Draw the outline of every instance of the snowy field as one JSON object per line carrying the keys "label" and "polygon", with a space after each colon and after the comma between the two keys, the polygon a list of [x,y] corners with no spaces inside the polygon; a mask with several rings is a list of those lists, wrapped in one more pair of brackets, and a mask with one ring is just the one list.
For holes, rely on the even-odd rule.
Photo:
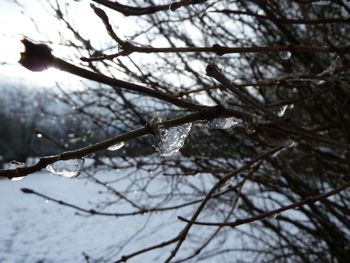
{"label": "snowy field", "polygon": [[[119,259],[123,255],[173,237],[183,225],[176,221],[176,216],[171,214],[160,217],[145,215],[122,218],[85,215],[77,215],[75,210],[32,195],[22,193],[20,189],[25,187],[61,200],[70,202],[88,209],[92,207],[90,200],[98,201],[102,197],[98,195],[99,185],[88,182],[84,179],[69,179],[46,173],[38,173],[28,176],[20,181],[0,180],[0,263],[10,263],[31,262],[38,263],[69,262],[87,262],[84,253],[90,257],[89,262],[112,262]],[[127,262],[153,262],[158,255],[159,251],[152,253],[148,253]],[[169,255],[163,251],[157,261]],[[149,232],[155,228],[159,229],[158,233]],[[144,228],[146,223],[148,228],[144,231],[138,231]],[[123,208],[119,207],[118,212],[122,212]],[[166,223],[167,227],[161,228]],[[129,241],[124,245],[125,240]]]}

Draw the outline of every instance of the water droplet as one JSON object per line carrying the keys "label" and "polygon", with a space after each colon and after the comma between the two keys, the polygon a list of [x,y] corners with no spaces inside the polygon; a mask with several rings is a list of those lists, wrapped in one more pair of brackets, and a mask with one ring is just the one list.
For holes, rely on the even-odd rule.
{"label": "water droplet", "polygon": [[283,52],[279,52],[279,55],[282,60],[289,60],[291,58],[292,54],[290,51],[281,51]]}
{"label": "water droplet", "polygon": [[66,177],[70,178],[79,176],[79,175],[84,164],[84,159],[73,159],[71,160],[66,160],[58,161],[54,163],[47,166],[46,168],[49,172]]}
{"label": "water droplet", "polygon": [[156,132],[157,133],[160,140],[159,146],[155,149],[163,156],[170,156],[176,153],[183,147],[185,140],[187,137],[191,129],[192,123],[188,123],[181,126],[179,126],[173,127],[168,129],[160,128],[160,131]]}
{"label": "water droplet", "polygon": [[228,118],[217,118],[208,122],[207,125],[209,128],[218,129],[228,129],[236,126],[242,122],[241,119],[235,118],[236,117],[232,117]]}
{"label": "water droplet", "polygon": [[113,145],[107,148],[107,150],[111,151],[115,151],[121,149],[124,145],[125,147],[125,143],[124,142],[120,142],[120,143]]}
{"label": "water droplet", "polygon": [[42,138],[44,136],[40,133],[37,133],[36,137],[38,138]]}
{"label": "water droplet", "polygon": [[283,117],[288,107],[288,105],[285,105],[281,107],[277,113],[277,114],[279,117]]}

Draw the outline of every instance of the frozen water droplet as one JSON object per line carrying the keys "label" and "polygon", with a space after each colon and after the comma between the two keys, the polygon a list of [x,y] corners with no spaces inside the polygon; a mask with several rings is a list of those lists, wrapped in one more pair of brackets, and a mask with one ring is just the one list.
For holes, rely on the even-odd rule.
{"label": "frozen water droplet", "polygon": [[49,200],[47,199],[45,199],[45,204],[48,204],[49,202]]}
{"label": "frozen water droplet", "polygon": [[13,161],[10,161],[8,165],[8,169],[14,169],[18,168],[25,167],[25,163],[22,163],[15,160],[11,160]]}
{"label": "frozen water droplet", "polygon": [[286,141],[284,145],[286,148],[291,148],[297,145],[297,143],[293,140],[290,139]]}
{"label": "frozen water droplet", "polygon": [[326,83],[326,81],[324,80],[315,79],[311,80],[311,82],[317,85],[322,85]]}
{"label": "frozen water droplet", "polygon": [[283,51],[279,53],[280,58],[283,60],[289,60],[291,58],[292,54],[290,51]]}
{"label": "frozen water droplet", "polygon": [[70,178],[72,177],[76,177],[79,175],[84,164],[84,159],[73,159],[69,160],[66,160],[58,161],[54,163],[47,166],[46,168],[49,172],[66,177]]}
{"label": "frozen water droplet", "polygon": [[42,138],[44,136],[40,133],[37,133],[36,137],[38,138]]}
{"label": "frozen water droplet", "polygon": [[288,107],[288,105],[283,105],[285,106],[282,106],[279,110],[277,114],[279,117],[283,117]]}
{"label": "frozen water droplet", "polygon": [[246,133],[250,135],[254,134],[256,131],[254,127],[249,127],[246,129]]}
{"label": "frozen water droplet", "polygon": [[107,150],[111,151],[115,151],[121,149],[124,145],[125,147],[125,143],[124,142],[120,142],[120,143],[113,145],[107,148]]}
{"label": "frozen water droplet", "polygon": [[188,123],[181,126],[178,126],[167,129],[161,128],[161,131],[157,132],[159,135],[160,142],[156,150],[161,153],[162,156],[170,156],[176,153],[183,147],[185,140],[187,137],[191,129],[192,123]]}
{"label": "frozen water droplet", "polygon": [[217,118],[208,122],[208,124],[207,124],[209,128],[218,129],[229,129],[229,128],[237,126],[238,124],[242,122],[240,119],[233,117],[229,117],[231,118]]}

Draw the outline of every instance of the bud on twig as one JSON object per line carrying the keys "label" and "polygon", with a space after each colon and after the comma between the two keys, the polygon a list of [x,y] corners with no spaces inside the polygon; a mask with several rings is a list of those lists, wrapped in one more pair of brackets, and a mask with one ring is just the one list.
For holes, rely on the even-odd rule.
{"label": "bud on twig", "polygon": [[30,70],[33,71],[37,72],[42,71],[50,67],[53,59],[53,55],[51,54],[51,50],[47,45],[43,44],[37,44],[33,43],[27,39],[23,39],[22,42],[25,47],[25,51],[21,53],[21,57],[19,61],[20,64]]}

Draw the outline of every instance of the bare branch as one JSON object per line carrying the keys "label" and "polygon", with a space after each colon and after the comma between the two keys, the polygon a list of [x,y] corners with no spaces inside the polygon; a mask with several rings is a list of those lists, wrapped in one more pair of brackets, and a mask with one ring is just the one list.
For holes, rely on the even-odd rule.
{"label": "bare branch", "polygon": [[314,196],[309,197],[301,201],[273,210],[251,217],[243,219],[238,219],[234,222],[225,222],[227,223],[219,222],[193,222],[180,216],[179,215],[179,220],[197,225],[206,226],[220,226],[225,227],[227,226],[233,228],[242,225],[268,218],[281,213],[288,210],[301,207],[307,205],[313,204],[319,201],[326,199],[342,192],[350,187],[350,180],[344,184],[328,192]]}

